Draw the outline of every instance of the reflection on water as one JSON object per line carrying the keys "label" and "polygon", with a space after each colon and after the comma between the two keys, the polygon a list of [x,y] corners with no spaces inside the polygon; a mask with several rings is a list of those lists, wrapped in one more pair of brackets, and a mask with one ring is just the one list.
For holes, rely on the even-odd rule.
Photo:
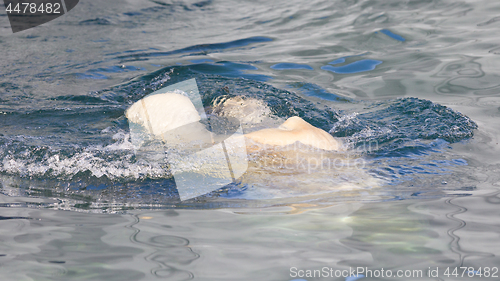
{"label": "reflection on water", "polygon": [[134,232],[125,228],[128,220],[117,215],[89,215],[81,213],[44,211],[10,208],[2,208],[2,214],[7,214],[15,218],[0,221],[1,227],[1,240],[0,253],[5,255],[0,258],[2,275],[5,280],[68,280],[68,278],[78,278],[92,280],[141,280],[145,274],[129,268],[125,264],[143,251],[126,243],[119,243],[121,239],[128,239]]}
{"label": "reflection on water", "polygon": [[440,84],[436,85],[435,91],[439,94],[468,95],[472,94],[479,96],[497,95],[500,90],[500,86],[498,74],[486,74],[482,69],[481,64],[476,61],[480,58],[478,57],[463,56],[461,59],[447,63],[434,75],[444,80]]}
{"label": "reflection on water", "polygon": [[[438,268],[442,279],[445,268],[465,267],[498,267],[500,259],[494,254],[500,252],[498,240],[499,227],[496,221],[499,215],[500,192],[492,190],[483,190],[468,197],[452,197],[430,200],[369,203],[343,203],[322,209],[306,205],[260,209],[190,210],[172,210],[135,212],[121,215],[89,214],[60,211],[1,208],[0,233],[0,274],[9,280],[66,280],[71,279],[94,280],[154,280],[158,279],[181,280],[292,280],[290,268],[313,270],[325,267],[341,270],[356,267],[391,270],[422,270],[426,275],[429,267]],[[325,280],[321,278],[305,278],[309,280]]]}

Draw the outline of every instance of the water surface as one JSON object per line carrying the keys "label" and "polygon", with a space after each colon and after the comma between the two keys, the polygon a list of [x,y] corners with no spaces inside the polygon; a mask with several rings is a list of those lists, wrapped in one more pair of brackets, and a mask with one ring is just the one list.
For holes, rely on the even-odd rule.
{"label": "water surface", "polygon": [[[322,277],[293,277],[290,269],[317,270],[326,267],[342,270],[351,267],[399,270],[439,270],[441,280],[465,279],[444,275],[446,269],[464,266],[474,269],[498,266],[499,138],[500,97],[499,60],[500,49],[498,13],[500,6],[494,1],[222,1],[82,1],[66,15],[36,28],[12,34],[6,15],[0,16],[0,47],[3,51],[0,76],[0,230],[0,272],[8,280],[293,280],[329,280]],[[133,103],[156,89],[195,77],[207,109],[222,97],[256,98],[270,106],[269,124],[297,115],[338,137],[349,147],[343,156],[364,159],[363,174],[382,181],[381,185],[364,184],[356,170],[302,170],[292,176],[274,166],[255,170],[260,174],[197,199],[180,202],[167,166],[138,159],[131,146],[124,111]],[[342,190],[329,188],[358,182],[362,188]],[[475,275],[466,279],[486,279]]]}

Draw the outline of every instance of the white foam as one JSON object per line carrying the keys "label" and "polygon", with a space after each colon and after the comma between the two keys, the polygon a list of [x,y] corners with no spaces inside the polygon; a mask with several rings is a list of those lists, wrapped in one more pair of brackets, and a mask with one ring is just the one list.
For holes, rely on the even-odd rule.
{"label": "white foam", "polygon": [[233,97],[235,98],[221,98],[217,99],[214,103],[214,111],[222,116],[232,117],[238,119],[241,123],[246,124],[258,124],[263,122],[271,116],[271,110],[263,101],[251,98]]}
{"label": "white foam", "polygon": [[23,177],[44,177],[48,176],[66,180],[70,180],[79,173],[90,172],[91,175],[98,178],[106,177],[112,180],[135,180],[149,178],[168,178],[170,173],[167,167],[161,163],[149,162],[141,160],[134,160],[134,154],[133,147],[129,140],[130,136],[122,130],[112,137],[117,141],[107,146],[91,146],[84,148],[75,148],[78,152],[68,156],[61,152],[55,153],[48,149],[44,157],[35,156],[33,152],[28,150],[24,153],[12,155],[7,155],[0,163],[0,171],[4,173],[13,174]]}

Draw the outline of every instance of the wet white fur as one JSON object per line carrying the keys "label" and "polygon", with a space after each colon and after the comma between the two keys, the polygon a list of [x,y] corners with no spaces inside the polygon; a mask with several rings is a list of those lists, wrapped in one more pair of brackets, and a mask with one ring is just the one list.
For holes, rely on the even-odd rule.
{"label": "wet white fur", "polygon": [[151,135],[160,136],[170,130],[201,120],[200,116],[195,107],[189,98],[180,94],[168,92],[170,93],[160,94],[149,96],[140,100],[135,103],[127,110],[125,114],[129,121],[139,124],[145,127]]}
{"label": "wet white fur", "polygon": [[[160,94],[149,96],[133,104],[126,112],[126,116],[130,121],[144,126],[152,135],[161,136],[168,131],[201,120],[200,116],[189,98],[180,94],[171,93]],[[320,149],[333,151],[340,149],[340,142],[328,133],[321,129],[315,127],[303,120],[302,118],[296,116],[288,119],[277,128],[264,129],[244,135],[248,138],[261,144],[273,146],[285,146],[297,142]],[[226,99],[219,110],[219,114],[227,116],[232,116],[237,118],[246,122],[259,122],[264,114],[270,113],[270,110],[260,101],[253,99],[244,100],[243,98]],[[198,132],[192,130],[199,130],[200,136],[208,133],[202,126],[191,126],[190,132],[184,132],[191,137],[185,138],[191,140],[195,139]]]}

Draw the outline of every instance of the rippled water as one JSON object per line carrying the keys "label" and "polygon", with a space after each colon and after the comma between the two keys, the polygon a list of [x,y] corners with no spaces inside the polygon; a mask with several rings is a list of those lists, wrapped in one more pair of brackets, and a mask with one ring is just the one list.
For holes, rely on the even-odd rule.
{"label": "rippled water", "polygon": [[[5,13],[0,14],[0,47],[3,51],[0,76],[0,273],[8,280],[197,280],[329,280],[322,277],[293,276],[291,268],[314,271],[325,267],[341,270],[357,267],[373,269],[420,270],[439,269],[441,280],[465,279],[443,273],[464,265],[474,270],[498,267],[499,146],[500,82],[499,4],[494,1],[428,1],[82,1],[65,16],[35,28],[12,35]],[[248,173],[236,183],[193,200],[180,201],[167,165],[137,158],[130,142],[129,127],[123,112],[133,103],[157,89],[195,77],[207,111],[215,108],[220,100],[231,96],[261,100],[271,109],[263,123],[244,125],[246,132],[275,125],[291,116],[298,116],[339,138],[348,148],[333,158],[363,160],[362,168],[323,169],[306,167],[288,170],[266,158],[253,161]],[[332,279],[354,280],[345,276]]]}

